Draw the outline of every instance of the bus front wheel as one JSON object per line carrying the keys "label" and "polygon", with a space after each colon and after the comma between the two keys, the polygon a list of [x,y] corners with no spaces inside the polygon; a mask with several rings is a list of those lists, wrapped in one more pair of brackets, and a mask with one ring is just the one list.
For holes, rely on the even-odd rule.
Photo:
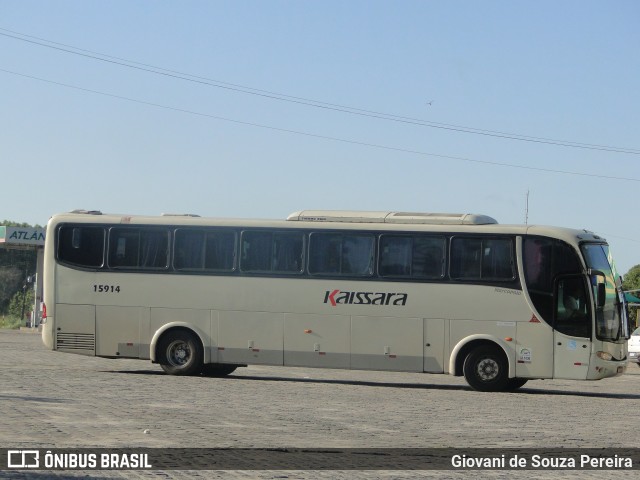
{"label": "bus front wheel", "polygon": [[171,375],[195,375],[199,373],[202,367],[203,359],[203,351],[202,346],[197,336],[187,331],[180,330],[165,334],[159,343],[158,352],[158,361],[165,372]]}
{"label": "bus front wheel", "polygon": [[504,391],[509,388],[508,365],[505,356],[498,348],[485,345],[474,349],[469,353],[465,359],[463,367],[463,373],[468,384],[475,390],[489,392]]}

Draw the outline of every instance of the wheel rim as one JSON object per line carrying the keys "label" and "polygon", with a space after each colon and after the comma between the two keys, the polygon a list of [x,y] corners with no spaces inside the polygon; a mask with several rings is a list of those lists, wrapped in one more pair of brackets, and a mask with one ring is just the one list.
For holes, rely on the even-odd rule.
{"label": "wheel rim", "polygon": [[478,378],[484,382],[489,382],[494,380],[498,377],[500,369],[499,363],[495,359],[491,358],[484,358],[478,363],[476,371]]}
{"label": "wheel rim", "polygon": [[168,363],[174,367],[181,368],[188,364],[192,357],[192,352],[190,346],[187,342],[180,340],[174,340],[167,348],[167,355],[166,355]]}

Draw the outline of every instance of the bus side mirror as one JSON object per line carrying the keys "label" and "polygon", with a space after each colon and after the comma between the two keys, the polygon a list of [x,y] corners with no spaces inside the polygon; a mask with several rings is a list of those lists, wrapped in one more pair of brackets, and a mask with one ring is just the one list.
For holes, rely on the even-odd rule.
{"label": "bus side mirror", "polygon": [[597,288],[597,305],[599,308],[603,308],[606,302],[606,287],[604,283],[598,283]]}

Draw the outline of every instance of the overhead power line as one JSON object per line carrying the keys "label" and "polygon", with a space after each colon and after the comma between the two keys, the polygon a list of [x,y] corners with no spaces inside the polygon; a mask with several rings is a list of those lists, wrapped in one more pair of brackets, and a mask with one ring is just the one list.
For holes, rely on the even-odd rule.
{"label": "overhead power line", "polygon": [[640,155],[640,149],[577,142],[518,134],[436,122],[369,110],[268,91],[194,75],[108,55],[40,38],[1,28],[0,35],[44,47],[116,65],[173,78],[250,95],[348,114],[388,121],[476,135],[558,146],[636,155]]}
{"label": "overhead power line", "polygon": [[299,135],[326,140],[398,152],[480,164],[557,174],[597,178],[612,180],[634,182],[640,182],[638,178],[611,176],[564,170],[527,166],[494,161],[487,161],[456,156],[432,153],[416,150],[371,143],[295,130],[233,119],[176,107],[169,106],[81,87],[11,71],[0,68],[1,72],[81,91],[103,96],[177,112],[253,127],[286,133]]}

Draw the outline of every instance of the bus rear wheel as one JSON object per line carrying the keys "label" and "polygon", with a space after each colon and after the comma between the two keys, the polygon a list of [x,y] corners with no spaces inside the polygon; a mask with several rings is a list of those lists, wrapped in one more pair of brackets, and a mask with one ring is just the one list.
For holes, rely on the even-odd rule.
{"label": "bus rear wheel", "polygon": [[165,372],[171,375],[195,375],[199,373],[202,367],[203,357],[203,348],[197,336],[189,332],[181,330],[167,333],[162,338],[159,344],[158,351],[158,361]]}
{"label": "bus rear wheel", "polygon": [[527,383],[528,379],[522,378],[510,378],[508,381],[506,390],[511,391],[516,390],[518,389]]}
{"label": "bus rear wheel", "polygon": [[465,359],[463,367],[463,371],[466,381],[474,390],[488,392],[506,391],[509,387],[508,366],[505,356],[498,348],[485,345],[474,349],[469,353]]}
{"label": "bus rear wheel", "polygon": [[237,369],[237,365],[218,364],[204,364],[201,371],[202,375],[212,377],[223,377],[228,375],[232,373]]}

